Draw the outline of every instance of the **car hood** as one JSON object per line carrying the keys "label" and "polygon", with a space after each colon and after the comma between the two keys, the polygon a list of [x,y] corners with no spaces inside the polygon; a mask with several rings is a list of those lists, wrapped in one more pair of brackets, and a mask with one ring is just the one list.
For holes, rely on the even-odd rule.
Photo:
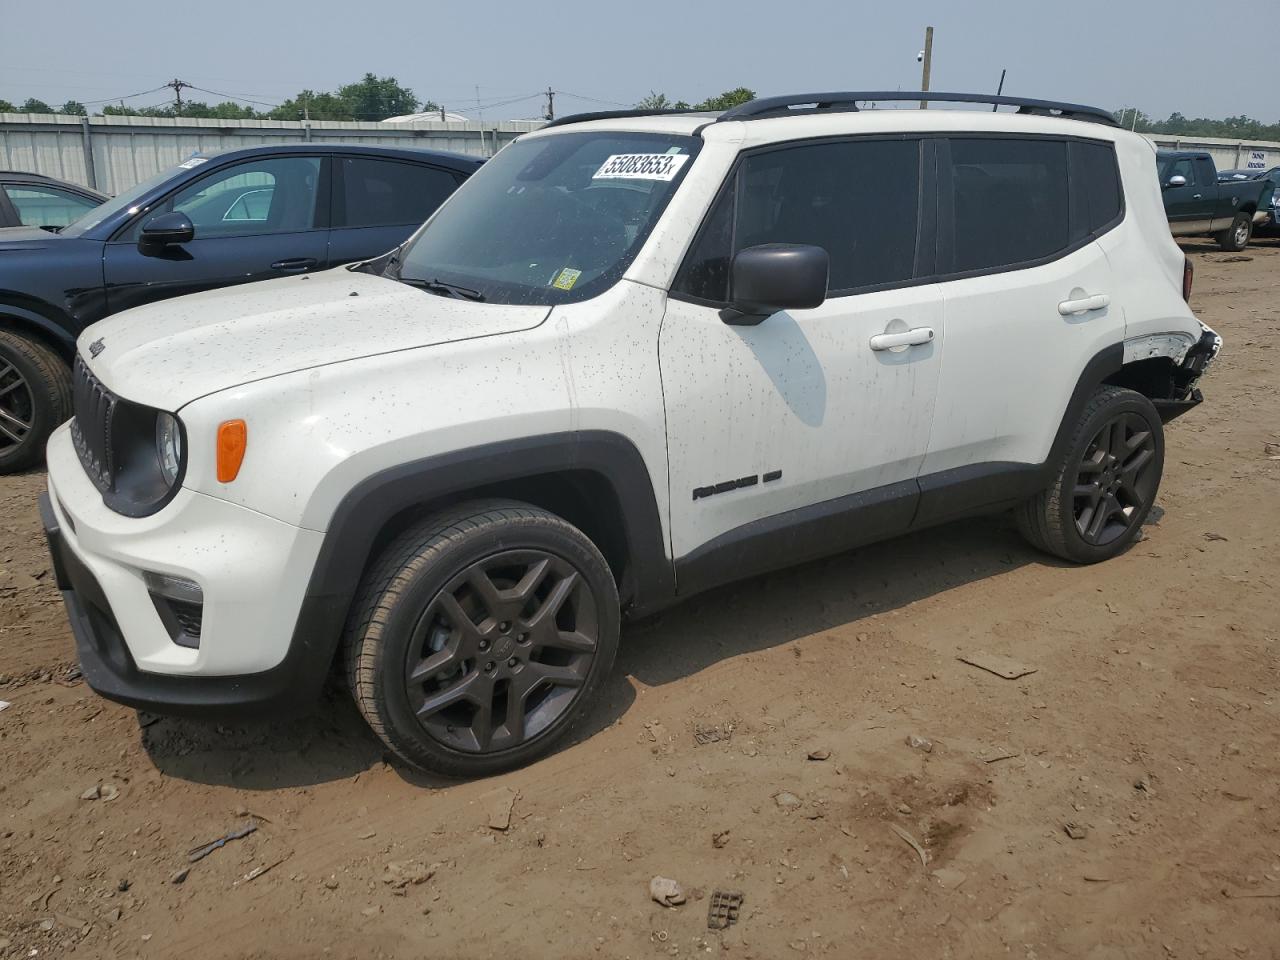
{"label": "car hood", "polygon": [[280,278],[177,298],[123,312],[92,325],[81,334],[77,348],[98,378],[112,391],[133,402],[173,411],[200,397],[253,381],[333,363],[398,351],[530,329],[544,322],[550,307],[486,304],[439,296],[389,279],[351,271],[344,267],[303,277]]}

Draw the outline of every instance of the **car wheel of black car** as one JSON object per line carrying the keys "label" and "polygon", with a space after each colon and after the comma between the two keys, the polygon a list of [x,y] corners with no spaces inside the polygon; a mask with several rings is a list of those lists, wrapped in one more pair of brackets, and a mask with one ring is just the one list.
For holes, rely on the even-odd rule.
{"label": "car wheel of black car", "polygon": [[8,330],[0,330],[0,474],[14,473],[40,463],[46,441],[54,428],[70,417],[72,409],[70,371],[59,356],[43,344]]}
{"label": "car wheel of black car", "polygon": [[1134,541],[1154,502],[1162,475],[1164,452],[1163,423],[1149,399],[1133,390],[1104,385],[1093,394],[1080,416],[1052,484],[1014,511],[1020,531],[1035,548],[1078,563],[1094,563],[1115,557]]}
{"label": "car wheel of black car", "polygon": [[1237,252],[1245,249],[1252,238],[1253,225],[1252,216],[1246,213],[1241,213],[1235,217],[1230,227],[1218,233],[1215,238],[1222,250]]}
{"label": "car wheel of black car", "polygon": [[617,590],[610,568],[594,544],[577,528],[549,512],[520,502],[491,500],[462,504],[427,518],[391,542],[368,571],[348,623],[345,651],[347,677],[359,710],[384,744],[411,765],[451,777],[484,776],[523,765],[549,752],[593,699],[611,668],[617,649],[620,617]]}

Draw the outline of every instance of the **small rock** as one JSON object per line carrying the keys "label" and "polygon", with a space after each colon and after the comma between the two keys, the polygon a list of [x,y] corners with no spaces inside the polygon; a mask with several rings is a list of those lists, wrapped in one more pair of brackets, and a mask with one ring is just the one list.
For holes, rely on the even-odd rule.
{"label": "small rock", "polygon": [[141,940],[144,942],[149,942],[152,938],[154,934],[149,933],[141,935]]}
{"label": "small rock", "polygon": [[1147,793],[1152,793],[1151,775],[1145,774],[1134,782],[1134,789]]}
{"label": "small rock", "polygon": [[112,924],[119,922],[122,914],[119,907],[110,909],[105,915],[105,919]]}
{"label": "small rock", "polygon": [[1069,822],[1063,826],[1064,831],[1068,837],[1074,840],[1084,839],[1087,835],[1087,828],[1074,822]]}
{"label": "small rock", "polygon": [[488,819],[488,825],[492,830],[505,831],[509,829],[511,821],[513,806],[519,795],[516,791],[509,788],[503,787],[490,792],[483,797]]}
{"label": "small rock", "polygon": [[381,906],[374,906],[368,907],[361,910],[361,914],[366,917],[369,918],[375,917],[381,913]]}
{"label": "small rock", "polygon": [[373,839],[376,835],[376,831],[371,829],[367,829],[360,832],[356,836],[356,838],[362,840]]}
{"label": "small rock", "polygon": [[906,741],[907,745],[911,748],[921,750],[927,753],[931,753],[933,749],[933,742],[929,739],[912,734],[907,736]]}
{"label": "small rock", "polygon": [[118,892],[127,892],[131,885],[131,881],[126,878],[118,881],[116,888]]}
{"label": "small rock", "polygon": [[53,930],[56,922],[52,919],[45,919],[40,922],[39,927],[40,930],[46,932]]}
{"label": "small rock", "polygon": [[394,889],[399,890],[411,884],[416,885],[424,883],[435,875],[436,865],[428,866],[418,862],[408,861],[394,861],[387,864],[382,879],[383,883],[390,885]]}
{"label": "small rock", "polygon": [[339,885],[339,881],[334,877],[329,877],[324,880],[324,886],[330,890],[336,890]]}
{"label": "small rock", "polygon": [[730,836],[730,830],[724,830],[712,834],[712,844],[714,848],[719,849],[723,848],[728,843]]}
{"label": "small rock", "polygon": [[101,785],[100,792],[101,799],[105,801],[111,801],[117,799],[119,795],[119,789],[113,784],[107,783]]}
{"label": "small rock", "polygon": [[831,754],[830,750],[823,748],[819,748],[808,751],[807,758],[811,761],[824,761],[830,758]]}
{"label": "small rock", "polygon": [[795,794],[784,791],[774,795],[775,802],[778,807],[788,810],[793,810],[798,808],[802,805],[802,801]]}
{"label": "small rock", "polygon": [[686,896],[680,884],[675,880],[655,875],[651,880],[649,886],[650,897],[664,907],[671,907],[685,902]]}
{"label": "small rock", "polygon": [[97,800],[102,794],[101,784],[95,784],[80,794],[80,800]]}
{"label": "small rock", "polygon": [[909,805],[905,803],[900,803],[897,808],[897,812],[904,815],[909,815],[912,813],[912,809]]}
{"label": "small rock", "polygon": [[10,707],[11,703],[7,701],[0,700],[0,712]]}
{"label": "small rock", "polygon": [[936,879],[940,886],[949,889],[953,889],[960,886],[967,878],[966,874],[959,870],[954,868],[943,867],[932,871],[931,875]]}
{"label": "small rock", "polygon": [[170,884],[177,885],[182,884],[187,878],[190,871],[188,867],[184,867],[174,872],[169,879]]}

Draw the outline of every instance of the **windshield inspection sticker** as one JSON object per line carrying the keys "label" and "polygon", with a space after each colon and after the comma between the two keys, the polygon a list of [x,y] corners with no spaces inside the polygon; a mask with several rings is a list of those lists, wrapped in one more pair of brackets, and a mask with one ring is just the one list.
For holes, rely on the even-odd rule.
{"label": "windshield inspection sticker", "polygon": [[592,179],[635,179],[665,181],[672,181],[688,159],[690,155],[658,154],[624,154],[610,156],[593,176]]}
{"label": "windshield inspection sticker", "polygon": [[556,288],[567,291],[572,289],[577,280],[581,275],[581,270],[566,267],[559,272],[553,280],[551,285]]}

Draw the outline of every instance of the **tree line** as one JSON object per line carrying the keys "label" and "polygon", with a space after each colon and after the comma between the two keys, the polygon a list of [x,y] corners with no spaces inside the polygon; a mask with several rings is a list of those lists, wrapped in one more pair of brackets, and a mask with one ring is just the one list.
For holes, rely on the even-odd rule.
{"label": "tree line", "polygon": [[[176,102],[139,107],[108,103],[102,104],[95,114],[99,116],[185,117],[194,118],[298,120],[302,119],[351,121],[382,120],[389,117],[440,109],[439,105],[431,101],[420,101],[411,89],[398,83],[394,77],[380,77],[368,72],[360,81],[340,86],[335,92],[304,90],[279,105],[260,104],[262,111],[250,103],[227,100],[215,103],[184,98],[179,111]],[[83,103],[71,99],[57,107],[34,97],[17,104],[0,98],[0,113],[31,113],[87,116],[90,112]]]}

